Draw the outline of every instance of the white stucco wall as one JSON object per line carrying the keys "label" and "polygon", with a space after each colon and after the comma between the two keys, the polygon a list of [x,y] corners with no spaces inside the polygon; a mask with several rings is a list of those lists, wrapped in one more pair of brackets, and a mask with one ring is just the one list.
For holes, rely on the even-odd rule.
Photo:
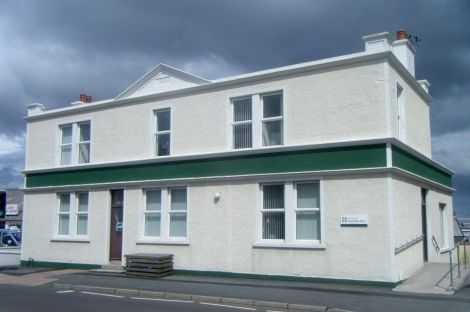
{"label": "white stucco wall", "polygon": [[408,81],[404,79],[398,71],[392,66],[390,66],[390,82],[389,84],[390,92],[391,130],[392,136],[398,138],[398,114],[397,91],[397,82],[403,89],[403,96],[405,111],[405,131],[406,133],[404,142],[421,153],[431,158],[431,143],[430,120],[430,108],[428,103],[416,92]]}
{"label": "white stucco wall", "polygon": [[[208,183],[192,182],[188,186],[188,229],[190,245],[186,246],[148,245],[135,244],[141,238],[143,205],[142,188],[125,188],[123,254],[139,252],[170,253],[175,254],[175,268],[193,270],[319,277],[384,281],[390,281],[390,259],[388,239],[388,215],[386,195],[387,185],[386,178],[381,175],[359,176],[326,177],[322,180],[323,196],[322,216],[324,220],[326,250],[312,250],[261,248],[253,248],[259,226],[256,216],[259,212],[257,204],[259,181],[219,182]],[[55,193],[29,194],[25,197],[26,204],[23,260],[33,257],[37,261],[67,262],[100,264],[107,263],[109,258],[109,190],[90,192],[90,243],[51,242],[55,228],[53,221],[57,210],[57,202]],[[348,214],[368,214],[368,227],[340,227],[340,216]],[[214,192],[221,193],[219,203],[214,203]],[[42,227],[34,225],[41,221]]]}
{"label": "white stucco wall", "polygon": [[447,241],[448,239],[447,247],[454,247],[453,232],[453,208],[452,195],[453,194],[436,189],[431,188],[428,194],[427,199],[428,240],[429,252],[429,262],[443,262],[448,263],[449,259],[449,254],[439,254],[434,248],[431,240],[433,235],[435,237],[442,251],[444,246],[440,245],[441,239],[441,230],[439,206],[441,202],[446,205],[445,212],[446,212],[447,228]]}
{"label": "white stucco wall", "polygon": [[[421,199],[421,187],[417,182],[394,175],[393,178],[393,199],[394,221],[394,247],[397,248],[413,240],[422,235]],[[402,251],[395,256],[396,260],[396,277],[398,281],[407,278],[420,269],[423,264],[423,244],[422,241]]]}
{"label": "white stucco wall", "polygon": [[229,140],[231,133],[230,121],[231,115],[230,97],[255,94],[282,89],[284,96],[284,145],[290,145],[373,138],[386,136],[383,82],[383,63],[365,63],[352,67],[346,67],[317,71],[311,73],[259,82],[248,85],[240,85],[207,92],[130,105],[38,121],[29,122],[26,169],[34,169],[56,167],[59,163],[59,144],[60,140],[59,125],[91,119],[91,163],[98,163],[142,159],[154,157],[154,121],[153,110],[161,108],[171,107],[172,121],[172,155],[183,155],[230,151]]}
{"label": "white stucco wall", "polygon": [[23,247],[21,259],[27,261],[30,257],[37,261],[42,261],[91,264],[103,264],[109,262],[104,255],[109,255],[109,220],[109,193],[107,190],[103,191],[96,190],[89,193],[89,222],[88,224],[89,242],[65,242],[53,241],[56,237],[58,202],[56,193],[49,192],[30,194],[25,194],[24,200],[23,223]]}

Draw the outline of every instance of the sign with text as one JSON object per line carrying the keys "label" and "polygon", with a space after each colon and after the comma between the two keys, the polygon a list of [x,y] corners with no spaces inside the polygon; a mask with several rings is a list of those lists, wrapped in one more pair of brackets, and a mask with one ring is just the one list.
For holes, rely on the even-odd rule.
{"label": "sign with text", "polygon": [[7,216],[12,215],[17,215],[19,214],[18,205],[16,204],[7,204],[6,207],[6,214]]}
{"label": "sign with text", "polygon": [[368,215],[342,215],[340,219],[340,225],[343,226],[367,226],[368,224]]}

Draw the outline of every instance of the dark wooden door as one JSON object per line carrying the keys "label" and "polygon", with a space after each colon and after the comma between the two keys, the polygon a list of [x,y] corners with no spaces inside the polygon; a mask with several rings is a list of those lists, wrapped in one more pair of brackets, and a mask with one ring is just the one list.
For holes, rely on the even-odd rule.
{"label": "dark wooden door", "polygon": [[111,209],[110,232],[110,260],[121,260],[122,256],[122,243],[123,221],[123,211],[122,194],[122,190],[111,190],[112,202]]}
{"label": "dark wooden door", "polygon": [[427,235],[427,199],[427,189],[422,188],[421,191],[421,201],[422,199],[421,206],[422,225],[423,245],[423,259],[426,263],[428,260],[428,256]]}

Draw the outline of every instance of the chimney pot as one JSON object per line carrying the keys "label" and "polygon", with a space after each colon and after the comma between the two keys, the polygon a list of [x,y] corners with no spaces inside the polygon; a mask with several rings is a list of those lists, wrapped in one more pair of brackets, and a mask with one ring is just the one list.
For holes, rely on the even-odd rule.
{"label": "chimney pot", "polygon": [[397,40],[401,40],[408,39],[408,36],[406,30],[402,29],[397,31]]}
{"label": "chimney pot", "polygon": [[80,94],[80,102],[87,103],[91,103],[92,99],[92,97],[88,95],[84,94]]}

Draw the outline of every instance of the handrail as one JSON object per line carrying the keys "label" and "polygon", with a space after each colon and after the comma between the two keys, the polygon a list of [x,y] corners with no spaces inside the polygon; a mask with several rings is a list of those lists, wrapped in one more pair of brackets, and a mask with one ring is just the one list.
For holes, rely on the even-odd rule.
{"label": "handrail", "polygon": [[[458,269],[458,277],[460,278],[461,277],[460,260],[460,248],[459,248],[463,243],[464,247],[464,268],[465,270],[467,265],[466,252],[466,243],[469,242],[469,237],[464,237],[461,241],[457,243],[451,248],[447,248],[440,251],[438,252],[441,254],[449,253],[449,271],[435,284],[436,286],[450,274],[450,282],[449,289],[453,289],[454,285],[454,281],[453,270],[456,266]],[[452,252],[457,249],[457,263],[453,264],[452,261]],[[436,250],[440,250],[439,246],[438,246],[434,236],[433,235],[432,240],[437,244],[435,245],[436,249]]]}

